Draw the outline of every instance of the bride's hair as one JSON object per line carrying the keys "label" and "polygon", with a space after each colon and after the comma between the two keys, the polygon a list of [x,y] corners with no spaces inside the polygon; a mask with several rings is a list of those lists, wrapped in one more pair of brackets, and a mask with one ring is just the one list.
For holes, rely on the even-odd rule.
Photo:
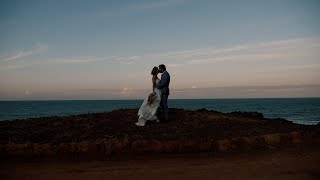
{"label": "bride's hair", "polygon": [[151,72],[151,75],[155,75],[157,73],[158,69],[158,67],[154,66]]}

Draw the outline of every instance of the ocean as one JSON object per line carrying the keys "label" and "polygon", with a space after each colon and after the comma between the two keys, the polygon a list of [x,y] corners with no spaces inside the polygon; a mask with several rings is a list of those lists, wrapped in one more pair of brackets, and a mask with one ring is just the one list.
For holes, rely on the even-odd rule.
{"label": "ocean", "polygon": [[[203,108],[210,110],[214,110],[222,112],[244,111],[249,112],[259,112],[263,113],[265,117],[272,118],[283,118],[293,122],[301,124],[314,125],[320,123],[320,98],[268,98],[262,99],[257,99],[169,99],[168,104],[170,108],[179,108],[191,110],[195,110]],[[105,112],[109,112],[118,109],[139,108],[143,100],[51,100],[49,101],[0,101],[0,120],[10,120],[31,118],[35,117],[54,116],[62,116],[82,114],[86,113]]]}

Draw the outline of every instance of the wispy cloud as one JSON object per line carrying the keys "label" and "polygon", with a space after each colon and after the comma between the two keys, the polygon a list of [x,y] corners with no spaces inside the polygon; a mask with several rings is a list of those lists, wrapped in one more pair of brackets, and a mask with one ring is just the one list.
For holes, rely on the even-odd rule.
{"label": "wispy cloud", "polygon": [[52,58],[48,59],[45,63],[54,64],[83,64],[92,63],[103,62],[111,64],[126,64],[128,65],[133,64],[141,60],[139,56],[127,56],[129,57],[121,56],[75,56],[77,57],[59,58]]}
{"label": "wispy cloud", "polygon": [[179,66],[179,64],[166,64],[167,68],[168,67],[174,68]]}
{"label": "wispy cloud", "polygon": [[[295,38],[297,39],[278,40],[265,42],[240,44],[223,48],[212,47],[191,49],[187,50],[158,53],[148,54],[142,54],[134,56],[116,56],[104,58],[100,57],[101,61],[106,61],[114,63],[128,64],[132,64],[150,61],[166,63],[169,67],[176,67],[185,64],[207,64],[230,61],[266,61],[283,59],[281,60],[289,60],[292,58],[299,58],[303,61],[305,57],[312,56],[320,56],[320,38]],[[91,63],[95,61],[87,61]]]}
{"label": "wispy cloud", "polygon": [[[251,43],[235,45],[230,47],[220,48],[213,47],[205,48],[199,48],[179,51],[175,51],[160,53],[148,54],[144,54],[133,56],[123,56],[103,57],[97,58],[101,61],[106,61],[114,63],[128,64],[132,64],[149,61],[165,61],[169,67],[176,67],[183,64],[208,64],[229,61],[254,61],[277,60],[281,59],[284,60],[292,58],[301,58],[301,60],[308,56],[320,56],[320,38],[296,38],[298,39],[279,40],[257,43]],[[91,63],[95,61],[87,61]]]}
{"label": "wispy cloud", "polygon": [[131,96],[131,94],[132,88],[129,88],[125,87],[125,89],[124,87],[120,93],[120,96],[123,97],[127,97]]}
{"label": "wispy cloud", "polygon": [[300,58],[301,60],[305,60],[305,57],[312,56],[319,56],[320,44],[320,39],[298,39],[294,40],[280,41],[276,41],[270,42],[236,46],[231,48],[219,49],[215,49],[209,50],[207,54],[202,57],[197,57],[189,58],[188,61],[189,64],[207,64],[220,62],[231,61],[259,61],[282,60],[289,60],[295,58]]}
{"label": "wispy cloud", "polygon": [[10,56],[4,57],[1,59],[1,62],[6,62],[17,59],[29,56],[33,54],[33,52],[31,51],[21,51],[17,52]]}
{"label": "wispy cloud", "polygon": [[297,38],[299,39],[278,40],[266,42],[241,44],[223,48],[218,48],[214,47],[193,49],[180,51],[176,51],[156,54],[146,55],[149,59],[157,60],[160,59],[166,59],[172,61],[172,60],[182,62],[189,64],[206,64],[229,61],[254,61],[269,60],[288,59],[298,57],[303,61],[303,57],[312,56],[320,56],[320,38]]}
{"label": "wispy cloud", "polygon": [[1,55],[0,58],[0,70],[4,69],[7,70],[14,70],[23,68],[28,67],[32,65],[36,64],[33,59],[28,59],[28,58],[32,58],[34,56],[46,53],[47,52],[49,48],[48,44],[42,43],[37,43],[29,50],[19,50],[13,53],[6,53],[5,55]]}
{"label": "wispy cloud", "polygon": [[171,97],[180,99],[181,98],[263,98],[296,97],[320,97],[320,85],[305,84],[307,85],[289,85],[267,86],[232,86],[209,88],[192,88],[172,89]]}
{"label": "wispy cloud", "polygon": [[283,61],[295,59],[299,58],[302,62],[310,57],[320,57],[320,38],[295,38],[297,39],[278,40],[266,42],[240,44],[228,47],[222,48],[211,47],[207,48],[198,48],[186,50],[147,54],[141,54],[130,56],[82,56],[54,58],[47,58],[40,62],[24,62],[18,63],[13,60],[21,60],[27,57],[45,52],[49,47],[45,44],[37,44],[35,47],[28,51],[19,51],[9,56],[0,56],[0,63],[6,63],[4,67],[10,69],[28,67],[26,66],[41,64],[78,64],[97,63],[102,62],[112,64],[116,64],[131,65],[139,63],[152,62],[162,62],[173,68],[183,65],[203,65],[215,63],[219,63],[233,61],[254,61],[252,62],[261,61],[268,61],[279,60]]}
{"label": "wispy cloud", "polygon": [[48,45],[43,43],[38,43],[30,50],[26,51],[20,50],[22,51],[18,51],[10,55],[2,55],[0,61],[1,62],[7,62],[15,60],[17,60],[30,56],[37,54],[39,54],[47,51],[48,49]]}
{"label": "wispy cloud", "polygon": [[137,10],[154,9],[161,8],[170,6],[185,2],[188,0],[162,0],[164,1],[153,2],[149,2],[149,1],[145,3],[141,4],[134,5],[129,7],[129,8],[133,10]]}
{"label": "wispy cloud", "polygon": [[82,64],[91,63],[108,59],[108,57],[103,57],[87,56],[80,56],[76,57],[62,58],[53,58],[46,61],[46,63],[55,64]]}
{"label": "wispy cloud", "polygon": [[127,16],[145,12],[153,10],[161,10],[161,9],[170,7],[182,4],[192,0],[162,0],[160,1],[148,1],[141,3],[136,3],[136,2],[129,5],[120,7],[116,7],[112,9],[109,9],[109,11],[102,11],[96,12],[89,14],[86,15],[87,19],[88,17],[92,18],[92,16],[101,18],[101,17],[105,18],[112,17]]}
{"label": "wispy cloud", "polygon": [[[209,88],[199,88],[195,87],[187,88],[179,88],[177,89],[171,88],[171,92],[170,99],[181,99],[204,98],[272,98],[295,97],[320,97],[320,85],[305,84],[307,85],[291,85],[269,86],[232,86]],[[151,89],[134,89],[127,87],[120,89],[70,89],[50,90],[50,91],[26,89],[19,91],[15,90],[11,91],[6,91],[0,88],[0,99],[4,100],[21,99],[37,100],[42,99],[46,100],[47,99],[90,99],[88,100],[97,99],[142,99],[146,98]]]}

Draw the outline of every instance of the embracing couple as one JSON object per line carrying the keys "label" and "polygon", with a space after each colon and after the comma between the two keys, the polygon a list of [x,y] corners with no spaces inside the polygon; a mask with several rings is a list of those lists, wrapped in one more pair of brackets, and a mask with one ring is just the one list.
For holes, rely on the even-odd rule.
{"label": "embracing couple", "polygon": [[[154,121],[159,122],[159,119],[160,119],[164,121],[169,121],[168,112],[168,104],[167,106],[168,97],[170,93],[169,91],[170,77],[169,73],[166,70],[166,65],[162,64],[158,66],[160,67],[154,67],[151,72],[152,78],[152,92],[148,96],[143,102],[138,112],[138,122],[134,123],[138,126],[144,126],[147,121]],[[159,118],[158,117],[156,113],[159,106],[161,107],[162,116],[163,117]],[[160,80],[158,77],[158,73],[162,73],[161,78]]]}

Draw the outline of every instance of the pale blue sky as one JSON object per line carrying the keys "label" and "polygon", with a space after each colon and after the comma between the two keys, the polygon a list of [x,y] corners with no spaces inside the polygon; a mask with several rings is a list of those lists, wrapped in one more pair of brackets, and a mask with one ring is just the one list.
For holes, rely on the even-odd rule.
{"label": "pale blue sky", "polygon": [[[172,77],[172,98],[213,98],[256,97],[282,97],[319,96],[320,74],[320,0],[222,0],[218,1],[210,0],[119,1],[50,0],[31,0],[27,1],[1,0],[0,10],[0,100],[31,99],[138,99],[143,98],[150,88],[150,71],[154,65],[166,64]],[[233,92],[225,91],[225,94],[217,93],[217,88],[230,87],[239,88]]]}

